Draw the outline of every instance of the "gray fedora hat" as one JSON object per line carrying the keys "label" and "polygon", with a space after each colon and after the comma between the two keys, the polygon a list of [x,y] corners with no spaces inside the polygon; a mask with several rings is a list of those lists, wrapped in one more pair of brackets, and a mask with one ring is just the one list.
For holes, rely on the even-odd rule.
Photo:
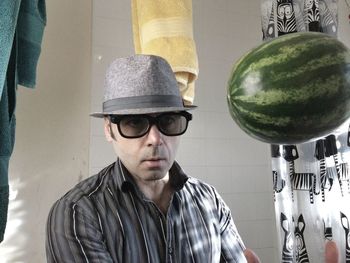
{"label": "gray fedora hat", "polygon": [[165,59],[158,56],[150,55],[134,55],[130,57],[115,59],[107,69],[105,80],[105,92],[102,112],[96,112],[89,115],[102,118],[107,115],[114,114],[118,115],[131,114],[142,114],[157,113],[190,110],[197,106],[185,106],[181,97],[175,76],[170,66]]}

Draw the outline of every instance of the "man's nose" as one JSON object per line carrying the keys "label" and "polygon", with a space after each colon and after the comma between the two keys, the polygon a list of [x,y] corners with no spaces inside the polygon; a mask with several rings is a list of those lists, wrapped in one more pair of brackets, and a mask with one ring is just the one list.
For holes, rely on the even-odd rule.
{"label": "man's nose", "polygon": [[149,133],[147,134],[147,138],[149,142],[149,144],[154,145],[160,145],[162,142],[162,138],[163,134],[159,131],[158,127],[154,124],[153,124],[150,129]]}

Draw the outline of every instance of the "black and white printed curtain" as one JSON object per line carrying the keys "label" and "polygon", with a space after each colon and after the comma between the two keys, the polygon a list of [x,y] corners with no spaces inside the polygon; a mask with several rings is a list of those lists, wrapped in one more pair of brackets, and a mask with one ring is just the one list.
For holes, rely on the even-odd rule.
{"label": "black and white printed curtain", "polygon": [[261,8],[262,12],[262,25],[263,39],[266,40],[294,32],[313,31],[326,33],[333,36],[337,36],[338,20],[337,4],[338,0],[262,0]]}
{"label": "black and white printed curtain", "polygon": [[[284,263],[301,262],[309,262],[320,263],[324,262],[324,247],[326,240],[335,240],[339,248],[341,262],[350,263],[350,170],[350,121],[337,129],[327,137],[316,139],[310,142],[294,145],[271,145],[271,161],[275,210],[279,249],[279,260]],[[264,41],[295,32],[309,31],[322,32],[338,38],[339,29],[338,6],[338,0],[261,0],[262,24],[262,37]],[[350,16],[347,23],[342,23],[341,31],[350,34]],[[343,6],[349,6],[349,0],[339,0]],[[345,7],[340,13],[347,12]]]}

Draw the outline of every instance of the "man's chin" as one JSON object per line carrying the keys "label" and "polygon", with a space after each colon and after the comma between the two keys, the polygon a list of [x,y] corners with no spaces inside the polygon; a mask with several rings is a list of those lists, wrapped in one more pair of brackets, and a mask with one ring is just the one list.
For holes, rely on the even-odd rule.
{"label": "man's chin", "polygon": [[148,169],[150,170],[146,171],[144,175],[145,175],[144,179],[147,181],[150,181],[161,180],[166,177],[167,173],[168,172],[163,169]]}

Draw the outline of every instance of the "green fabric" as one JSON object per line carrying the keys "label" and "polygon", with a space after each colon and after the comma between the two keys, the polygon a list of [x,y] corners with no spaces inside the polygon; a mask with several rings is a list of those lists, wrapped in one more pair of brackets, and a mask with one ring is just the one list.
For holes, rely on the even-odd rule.
{"label": "green fabric", "polygon": [[0,0],[0,27],[1,31],[0,38],[0,136],[0,243],[3,239],[4,233],[6,227],[7,219],[9,188],[8,181],[8,170],[10,157],[13,150],[15,139],[15,131],[16,121],[15,117],[16,97],[17,83],[27,87],[34,88],[36,81],[36,70],[41,48],[44,28],[46,24],[46,11],[45,0]]}
{"label": "green fabric", "polygon": [[[6,186],[0,186],[0,200],[2,200],[0,203],[0,242],[3,241],[7,220],[8,203],[9,197],[9,189],[8,185]],[[4,201],[7,200],[6,202]]]}
{"label": "green fabric", "polygon": [[18,79],[18,83],[26,87],[34,88],[36,83],[36,70],[39,57],[41,50],[41,45],[43,36],[44,28],[46,24],[46,8],[44,0],[22,0],[21,8],[19,12],[17,28],[18,42],[18,58],[17,63]]}
{"label": "green fabric", "polygon": [[7,215],[9,199],[8,171],[9,161],[11,155],[13,150],[15,139],[15,124],[16,126],[14,111],[15,104],[16,90],[15,77],[12,82],[10,80],[10,86],[6,81],[4,86],[2,96],[0,102],[0,167],[0,243],[3,239],[7,221]]}
{"label": "green fabric", "polygon": [[43,36],[44,28],[46,24],[46,9],[45,0],[0,0],[0,30],[1,28],[0,40],[0,95],[2,94],[12,45],[14,39],[15,33],[17,33],[19,46],[18,53],[18,83],[26,87],[34,88],[36,81],[36,70],[37,64],[41,50],[41,45]]}
{"label": "green fabric", "polygon": [[0,0],[0,27],[1,31],[0,38],[0,98],[3,91],[6,76],[7,68],[9,61],[15,33],[16,29],[21,0]]}

